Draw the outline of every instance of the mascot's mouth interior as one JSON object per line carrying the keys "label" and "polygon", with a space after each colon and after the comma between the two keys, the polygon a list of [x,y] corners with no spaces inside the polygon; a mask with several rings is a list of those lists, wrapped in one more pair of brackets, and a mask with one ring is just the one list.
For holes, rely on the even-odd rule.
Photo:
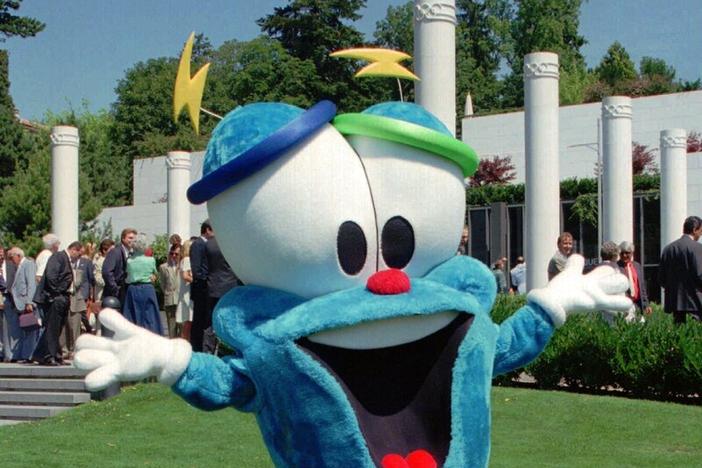
{"label": "mascot's mouth interior", "polygon": [[459,347],[472,323],[474,316],[469,314],[459,314],[452,322],[443,328],[421,339],[408,343],[390,347],[371,349],[348,349],[312,342],[307,338],[297,339],[297,344],[326,368],[340,383],[355,413],[360,428],[375,463],[380,467],[382,458],[390,454],[406,455],[421,448],[432,455],[439,466],[443,465],[448,454],[451,437],[451,401],[452,371]]}

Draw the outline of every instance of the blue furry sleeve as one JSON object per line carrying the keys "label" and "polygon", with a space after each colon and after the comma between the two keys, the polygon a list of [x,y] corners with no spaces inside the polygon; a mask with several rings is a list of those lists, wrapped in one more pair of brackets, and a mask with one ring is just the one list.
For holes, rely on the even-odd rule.
{"label": "blue furry sleeve", "polygon": [[193,353],[191,360],[185,372],[172,387],[173,391],[193,406],[205,410],[214,410],[229,406],[233,406],[243,411],[250,411],[256,396],[255,388],[241,359],[227,356],[221,359],[209,354],[199,353]]}
{"label": "blue furry sleeve", "polygon": [[554,327],[548,315],[538,306],[530,303],[522,307],[513,315],[500,325],[493,370],[493,377],[502,374],[526,365],[540,354],[548,342],[554,331]]}

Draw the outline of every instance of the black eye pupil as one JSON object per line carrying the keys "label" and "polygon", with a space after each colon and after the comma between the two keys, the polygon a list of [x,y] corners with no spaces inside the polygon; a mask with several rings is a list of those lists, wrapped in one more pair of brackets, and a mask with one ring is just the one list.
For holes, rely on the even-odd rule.
{"label": "black eye pupil", "polygon": [[405,267],[411,259],[415,248],[415,240],[412,225],[403,217],[397,216],[388,220],[384,225],[381,236],[381,243],[382,255],[386,265],[392,268],[401,269]]}
{"label": "black eye pupil", "polygon": [[367,242],[362,229],[359,225],[351,221],[346,221],[340,225],[337,237],[337,252],[339,263],[345,273],[351,275],[355,275],[359,273],[365,264],[367,256]]}

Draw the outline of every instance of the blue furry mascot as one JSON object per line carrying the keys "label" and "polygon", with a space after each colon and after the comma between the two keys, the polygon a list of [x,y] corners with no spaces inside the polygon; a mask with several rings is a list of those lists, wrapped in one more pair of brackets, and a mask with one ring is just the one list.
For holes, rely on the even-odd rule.
{"label": "blue furry mascot", "polygon": [[206,203],[224,257],[247,286],[234,288],[218,303],[212,324],[219,338],[237,353],[223,358],[194,352],[183,339],[169,340],[134,326],[113,310],[102,311],[100,321],[116,333],[113,339],[84,335],[77,342],[76,366],[93,371],[86,377],[86,386],[94,391],[117,381],[155,377],[194,406],[208,410],[231,406],[255,415],[274,464],[280,467],[381,467],[385,468],[480,467],[488,464],[490,445],[490,390],[492,377],[527,364],[541,352],[554,331],[570,314],[600,309],[628,310],[632,303],[620,294],[629,286],[625,278],[607,266],[582,276],[583,258],[574,254],[564,271],[544,288],[530,291],[527,304],[499,327],[488,316],[497,294],[494,276],[485,265],[467,256],[455,256],[466,213],[464,179],[473,173],[478,163],[475,151],[456,139],[438,119],[415,104],[398,102],[378,104],[358,114],[337,114],[334,103],[323,101],[306,110],[282,103],[254,103],[233,110],[216,126],[206,152],[202,179],[190,187],[188,196],[192,203]]}

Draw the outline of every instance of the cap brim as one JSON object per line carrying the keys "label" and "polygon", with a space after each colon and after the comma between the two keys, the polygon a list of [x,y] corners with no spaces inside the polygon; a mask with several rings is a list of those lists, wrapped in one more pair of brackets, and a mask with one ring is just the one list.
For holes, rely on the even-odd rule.
{"label": "cap brim", "polygon": [[333,119],[332,125],[341,133],[345,135],[362,135],[408,145],[448,159],[458,165],[462,170],[464,177],[469,177],[474,173],[478,165],[478,157],[476,152],[468,145],[452,137],[414,123],[392,118],[370,114],[351,113],[339,115]]}
{"label": "cap brim", "polygon": [[265,139],[247,150],[235,158],[206,175],[187,189],[187,197],[192,204],[201,204],[226,190],[247,177],[260,170],[281,156],[288,149],[306,138],[331,120],[336,112],[336,105],[327,100],[319,102],[290,122],[274,132]]}

